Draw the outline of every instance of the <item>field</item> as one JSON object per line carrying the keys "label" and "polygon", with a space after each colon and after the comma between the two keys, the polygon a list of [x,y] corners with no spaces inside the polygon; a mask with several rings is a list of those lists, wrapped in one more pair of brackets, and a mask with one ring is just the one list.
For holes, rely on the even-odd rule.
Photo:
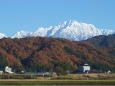
{"label": "field", "polygon": [[52,79],[59,80],[115,80],[115,74],[70,74],[61,76],[53,77],[52,78]]}
{"label": "field", "polygon": [[71,74],[56,76],[58,75],[51,75],[49,78],[49,75],[42,75],[28,74],[4,74],[0,75],[0,77],[1,81],[3,79],[31,79],[44,80],[48,80],[50,78],[52,80],[115,80],[115,74]]}
{"label": "field", "polygon": [[115,84],[115,80],[1,80],[0,82],[0,86],[42,86],[40,85],[45,86],[64,86],[62,85],[68,86],[66,85],[70,86],[77,85],[79,86],[80,85],[84,86],[82,85],[94,85],[92,86],[101,85],[110,85],[108,86],[113,85],[114,86]]}
{"label": "field", "polygon": [[[106,86],[104,85],[109,86],[115,86],[115,74],[108,74],[110,75],[106,74],[67,74],[69,75],[57,76],[51,76],[49,81],[48,76],[40,77],[42,76],[33,75],[33,77],[31,75],[9,75],[11,76],[6,75],[2,75],[2,78],[5,77],[6,79],[0,79],[0,86],[77,86],[75,85],[80,86],[103,86],[101,85]],[[26,78],[30,77],[29,78],[29,79]],[[33,78],[36,77],[38,78]],[[6,77],[7,76],[9,77]],[[17,77],[19,78],[16,78]]]}

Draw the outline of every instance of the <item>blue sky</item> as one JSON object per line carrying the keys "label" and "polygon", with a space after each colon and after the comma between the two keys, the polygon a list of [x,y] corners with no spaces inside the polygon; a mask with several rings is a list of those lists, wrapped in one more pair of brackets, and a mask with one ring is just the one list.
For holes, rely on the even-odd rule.
{"label": "blue sky", "polygon": [[79,22],[83,22],[91,24],[94,24],[97,28],[108,29],[114,29],[115,31],[115,0],[0,0],[0,33],[3,33],[7,35],[7,36],[11,36],[12,35],[18,31],[24,30],[29,31],[33,31],[37,30],[38,27],[45,27],[58,25],[60,23],[65,22],[63,21],[75,20]]}

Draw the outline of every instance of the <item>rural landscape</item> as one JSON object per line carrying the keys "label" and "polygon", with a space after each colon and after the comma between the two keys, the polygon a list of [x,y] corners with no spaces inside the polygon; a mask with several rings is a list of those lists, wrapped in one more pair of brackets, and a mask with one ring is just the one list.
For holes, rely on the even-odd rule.
{"label": "rural landscape", "polygon": [[115,86],[115,8],[115,0],[0,0],[0,86]]}

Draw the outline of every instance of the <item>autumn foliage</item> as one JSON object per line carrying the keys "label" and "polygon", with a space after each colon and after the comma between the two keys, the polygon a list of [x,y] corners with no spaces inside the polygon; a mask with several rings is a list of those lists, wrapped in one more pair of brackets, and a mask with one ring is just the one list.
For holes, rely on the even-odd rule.
{"label": "autumn foliage", "polygon": [[104,71],[109,70],[115,71],[113,68],[115,67],[115,60],[113,63],[113,58],[110,58],[107,53],[107,51],[100,50],[100,49],[88,43],[84,42],[76,42],[65,39],[58,38],[54,38],[36,37],[29,37],[25,38],[18,39],[18,38],[13,39],[9,38],[4,38],[0,40],[0,68],[4,68],[7,65],[11,66],[15,72],[19,72],[22,70],[24,70],[28,72],[32,72],[47,71],[62,72],[60,73],[64,74],[68,72],[72,72],[76,70],[78,65],[82,65],[85,63],[89,63],[87,64],[91,65],[92,70],[100,70],[100,69]]}

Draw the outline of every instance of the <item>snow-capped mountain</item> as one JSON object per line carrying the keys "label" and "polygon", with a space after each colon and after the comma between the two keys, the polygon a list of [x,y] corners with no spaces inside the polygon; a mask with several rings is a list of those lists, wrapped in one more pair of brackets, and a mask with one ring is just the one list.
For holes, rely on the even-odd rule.
{"label": "snow-capped mountain", "polygon": [[0,33],[0,39],[1,39],[5,37],[8,37],[4,34]]}
{"label": "snow-capped mountain", "polygon": [[93,25],[92,24],[80,23],[74,20],[71,20],[67,22],[68,21],[66,21],[58,25],[53,27],[54,26],[51,26],[47,28],[42,28],[44,27],[39,28],[34,32],[28,32],[24,31],[18,32],[13,36],[11,37],[14,38],[21,38],[29,36],[34,36],[34,37],[38,36],[47,37],[64,38],[76,41],[85,40],[92,37],[100,35],[104,35],[113,34],[115,33],[115,30],[109,30],[99,29],[97,28]]}
{"label": "snow-capped mountain", "polygon": [[25,31],[21,30],[23,31],[18,32],[11,37],[12,38],[22,38],[32,36],[32,32]]}

